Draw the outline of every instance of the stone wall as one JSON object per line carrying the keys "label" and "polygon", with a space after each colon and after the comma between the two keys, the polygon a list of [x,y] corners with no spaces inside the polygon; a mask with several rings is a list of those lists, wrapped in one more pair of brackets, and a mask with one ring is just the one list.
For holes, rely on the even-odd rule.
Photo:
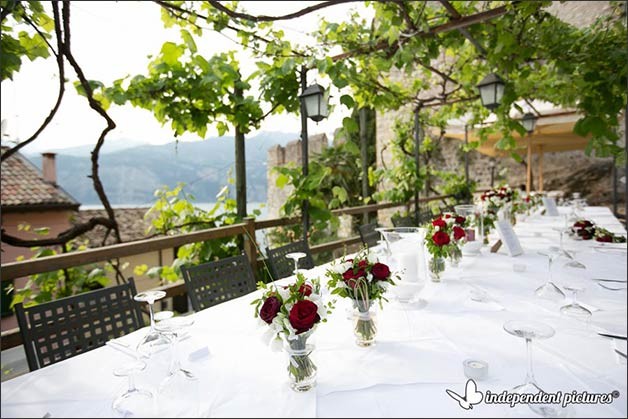
{"label": "stone wall", "polygon": [[[287,143],[285,147],[280,145],[276,145],[270,148],[267,153],[267,200],[268,218],[276,218],[281,217],[281,213],[280,209],[294,188],[290,184],[280,188],[276,185],[278,175],[273,169],[274,167],[281,166],[292,163],[297,167],[301,167],[302,163],[302,147],[301,140],[299,139]],[[320,154],[328,145],[328,139],[326,134],[317,134],[308,137],[308,155],[311,160],[315,154]]]}

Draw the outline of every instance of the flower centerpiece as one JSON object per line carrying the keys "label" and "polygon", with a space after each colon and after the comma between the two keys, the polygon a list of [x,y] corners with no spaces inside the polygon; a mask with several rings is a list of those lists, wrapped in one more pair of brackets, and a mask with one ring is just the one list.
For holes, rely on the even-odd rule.
{"label": "flower centerpiece", "polygon": [[618,235],[613,233],[608,230],[598,226],[595,230],[594,236],[596,241],[600,242],[615,243],[626,243],[626,237],[622,235]]}
{"label": "flower centerpiece", "polygon": [[454,213],[444,213],[433,219],[427,227],[427,231],[425,245],[430,255],[428,266],[432,281],[436,282],[440,282],[441,278],[441,274],[445,269],[445,261],[448,257],[456,266],[462,255],[460,245],[466,236],[465,229],[467,219]]}
{"label": "flower centerpiece", "polygon": [[326,317],[333,307],[332,303],[324,304],[321,297],[320,283],[318,279],[306,280],[302,273],[297,273],[296,282],[287,286],[279,286],[272,284],[257,283],[263,291],[262,297],[251,302],[255,305],[255,317],[259,318],[262,324],[269,327],[266,336],[274,343],[284,343],[284,347],[289,357],[288,371],[292,389],[296,391],[306,391],[315,386],[317,368],[310,358],[314,346],[307,343],[307,339],[311,336],[319,323],[326,322]]}
{"label": "flower centerpiece", "polygon": [[571,228],[571,232],[578,237],[583,240],[591,240],[595,235],[596,231],[596,227],[592,221],[584,219],[580,219],[575,222]]}
{"label": "flower centerpiece", "polygon": [[509,184],[495,188],[483,193],[480,198],[484,207],[488,213],[491,213],[499,215],[501,213],[503,217],[509,220],[513,226],[516,222],[515,216],[517,208],[516,202],[518,198],[518,190],[510,188]]}
{"label": "flower centerpiece", "polygon": [[344,259],[334,264],[327,270],[326,275],[329,279],[328,284],[332,294],[352,300],[354,312],[353,318],[354,322],[354,332],[358,346],[366,347],[374,343],[377,330],[375,318],[375,309],[374,302],[378,301],[381,308],[383,301],[388,301],[384,295],[389,285],[394,285],[393,276],[388,265],[379,262],[376,255],[361,250],[353,259]]}

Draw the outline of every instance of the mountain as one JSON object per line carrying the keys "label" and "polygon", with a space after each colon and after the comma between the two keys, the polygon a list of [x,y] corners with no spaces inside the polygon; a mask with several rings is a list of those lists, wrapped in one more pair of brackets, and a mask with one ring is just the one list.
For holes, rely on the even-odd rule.
{"label": "mountain", "polygon": [[[186,184],[185,190],[195,196],[195,202],[215,202],[217,194],[227,182],[228,176],[235,177],[234,156],[234,137],[214,137],[198,142],[174,142],[163,145],[144,145],[121,149],[107,149],[101,153],[99,160],[99,173],[107,195],[112,205],[145,205],[154,202],[154,192],[164,184],[172,188],[182,181]],[[58,153],[56,158],[57,176],[58,183],[79,202],[86,205],[96,205],[101,204],[95,192],[89,175],[91,171],[90,148],[83,146],[69,149],[52,150]],[[276,144],[284,145],[289,141],[297,139],[300,135],[280,132],[261,132],[257,135],[246,139],[245,150],[247,169],[247,201],[252,202],[266,202],[267,176],[266,169],[267,149]],[[37,167],[41,167],[41,156],[36,154],[25,154]],[[235,187],[232,185],[230,193],[235,197]]]}

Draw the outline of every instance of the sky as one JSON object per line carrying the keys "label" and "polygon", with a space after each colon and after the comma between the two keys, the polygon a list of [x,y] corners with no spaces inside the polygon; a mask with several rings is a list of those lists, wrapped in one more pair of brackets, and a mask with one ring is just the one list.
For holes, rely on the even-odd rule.
{"label": "sky", "polygon": [[[166,40],[180,41],[179,30],[175,28],[165,29],[161,23],[159,6],[152,2],[76,2],[72,3],[71,15],[72,49],[87,78],[102,81],[106,85],[128,74],[145,74],[149,60],[147,54],[157,54]],[[19,143],[31,136],[49,113],[57,97],[56,65],[53,58],[31,62],[25,58],[20,71],[12,80],[3,81],[1,87],[1,117],[4,122],[3,144],[6,138]],[[33,143],[25,148],[25,152],[39,152],[95,143],[106,123],[97,113],[89,108],[84,97],[78,95],[72,84],[77,78],[66,63],[66,69],[70,78],[62,104],[53,121]],[[121,107],[114,104],[107,111],[118,127],[107,135],[107,142],[130,142],[146,144],[163,144],[175,140],[172,131],[155,120],[151,112],[128,105]],[[289,39],[304,43],[308,40],[306,33],[315,29],[320,15],[331,21],[341,21],[352,8],[361,7],[361,3],[350,3],[323,9],[319,12],[296,19],[276,22],[275,26],[283,30]],[[282,15],[319,2],[254,1],[241,3],[247,11],[253,14]],[[334,112],[325,120],[318,123],[308,120],[308,134],[326,133],[331,140],[335,129],[342,125],[342,119],[351,113],[338,103],[340,95],[332,89],[331,105],[336,104]],[[234,40],[236,35],[232,32],[223,35],[208,31],[197,43],[199,50],[210,56],[221,51],[242,49]],[[301,126],[299,114],[270,116],[262,124],[260,130],[299,133]],[[253,60],[244,58],[243,52],[240,56],[244,75],[253,71]],[[308,85],[317,82],[324,86],[330,86],[329,79],[317,78],[311,70],[308,74]],[[184,141],[201,141],[196,134],[187,134],[178,139]],[[206,137],[216,136],[217,132],[211,126]]]}

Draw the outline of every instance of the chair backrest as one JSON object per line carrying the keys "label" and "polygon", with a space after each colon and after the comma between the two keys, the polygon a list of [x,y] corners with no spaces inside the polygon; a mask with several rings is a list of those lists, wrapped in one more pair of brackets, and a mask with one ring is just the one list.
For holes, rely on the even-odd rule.
{"label": "chair backrest", "polygon": [[251,265],[245,255],[239,255],[194,266],[182,266],[181,270],[190,300],[194,311],[199,311],[204,309],[252,292],[256,290],[256,282]]}
{"label": "chair backrest", "polygon": [[402,216],[390,218],[394,227],[415,227],[416,225],[415,219],[414,216],[408,216]]}
{"label": "chair backrest", "polygon": [[307,242],[301,240],[273,249],[266,247],[266,251],[271,272],[274,280],[287,277],[293,275],[294,271],[294,261],[286,257],[286,254],[297,252],[302,252],[307,255],[298,261],[298,267],[301,269],[310,269],[315,267],[313,258]]}
{"label": "chair backrest", "polygon": [[133,278],[129,278],[127,283],[88,292],[25,308],[22,303],[15,304],[15,310],[30,371],[32,371],[102,346],[109,340],[133,332],[144,325],[139,305],[133,300],[136,290]]}
{"label": "chair backrest", "polygon": [[363,245],[368,247],[372,247],[376,246],[381,237],[379,232],[375,230],[378,226],[376,222],[358,226],[358,229]]}

